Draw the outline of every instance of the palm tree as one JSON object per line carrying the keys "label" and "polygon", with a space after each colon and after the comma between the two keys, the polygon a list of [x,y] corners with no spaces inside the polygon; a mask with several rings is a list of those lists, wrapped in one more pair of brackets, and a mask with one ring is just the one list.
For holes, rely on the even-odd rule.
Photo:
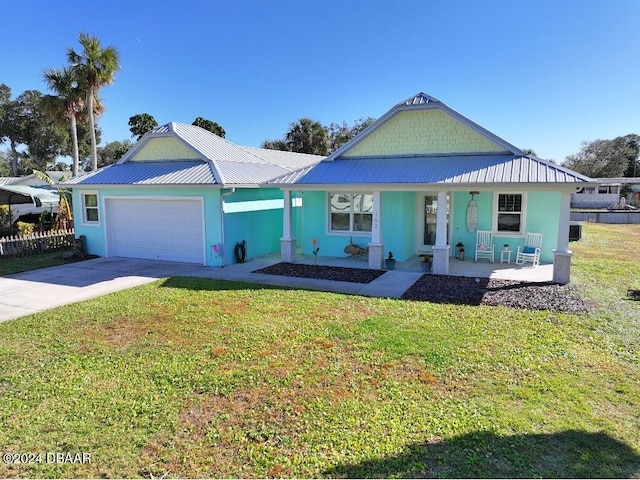
{"label": "palm tree", "polygon": [[320,155],[327,155],[328,149],[327,142],[328,144],[327,132],[324,126],[317,121],[307,118],[300,118],[298,121],[290,124],[290,129],[286,136],[286,143],[290,151],[302,153],[306,153]]}
{"label": "palm tree", "polygon": [[68,59],[86,91],[86,102],[91,136],[92,158],[92,171],[97,170],[97,148],[95,130],[95,100],[101,87],[112,84],[116,73],[120,69],[119,54],[113,46],[102,48],[99,38],[80,32],[79,41],[83,48],[83,53],[78,53],[70,47],[67,53]]}
{"label": "palm tree", "polygon": [[71,69],[65,67],[60,69],[52,68],[46,69],[43,74],[44,79],[48,86],[56,95],[52,96],[48,95],[43,98],[43,105],[47,111],[58,117],[61,115],[69,121],[72,139],[73,159],[73,165],[72,172],[73,176],[77,176],[79,171],[79,154],[78,145],[77,122],[78,116],[84,107],[84,103],[83,99],[84,95]]}

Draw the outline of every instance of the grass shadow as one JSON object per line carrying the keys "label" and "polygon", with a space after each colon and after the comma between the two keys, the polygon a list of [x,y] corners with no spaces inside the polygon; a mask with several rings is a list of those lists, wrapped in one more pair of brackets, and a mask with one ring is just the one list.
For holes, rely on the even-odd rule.
{"label": "grass shadow", "polygon": [[627,293],[627,297],[629,300],[636,301],[640,301],[640,290],[636,289],[628,289]]}
{"label": "grass shadow", "polygon": [[161,287],[185,289],[197,291],[212,291],[235,290],[291,290],[296,288],[271,285],[245,282],[243,281],[238,281],[215,279],[210,279],[198,277],[185,277],[177,276],[165,279],[160,284]]}
{"label": "grass shadow", "polygon": [[339,465],[323,472],[326,476],[346,478],[547,478],[629,478],[640,474],[640,457],[631,447],[604,433],[570,430],[558,433],[506,436],[500,436],[490,432],[476,432],[438,443],[422,444],[411,444],[401,455],[365,461],[361,463]]}

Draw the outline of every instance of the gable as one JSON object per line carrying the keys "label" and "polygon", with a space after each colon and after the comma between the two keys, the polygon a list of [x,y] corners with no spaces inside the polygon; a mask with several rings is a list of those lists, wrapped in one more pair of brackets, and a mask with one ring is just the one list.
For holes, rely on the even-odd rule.
{"label": "gable", "polygon": [[440,154],[494,152],[504,152],[504,148],[438,109],[422,109],[418,110],[399,111],[376,129],[351,148],[342,153],[343,157],[394,155]]}
{"label": "gable", "polygon": [[183,142],[177,138],[166,137],[162,138],[152,138],[136,152],[134,156],[129,159],[129,161],[158,161],[177,160],[200,159],[200,157],[194,150],[190,148]]}

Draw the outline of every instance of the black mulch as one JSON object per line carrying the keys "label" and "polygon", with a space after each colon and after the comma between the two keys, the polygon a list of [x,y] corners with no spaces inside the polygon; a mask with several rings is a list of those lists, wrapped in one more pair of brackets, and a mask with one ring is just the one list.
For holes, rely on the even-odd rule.
{"label": "black mulch", "polygon": [[294,264],[283,262],[271,266],[256,270],[252,273],[257,273],[286,276],[339,281],[368,284],[386,272],[382,270],[377,270],[341,267],[314,265]]}
{"label": "black mulch", "polygon": [[[479,305],[502,306],[519,309],[546,310],[574,313],[584,313],[589,311],[589,305],[582,300],[571,285],[560,285],[549,282],[525,282],[508,280],[425,274],[403,294],[402,299],[466,305]],[[284,263],[279,263],[253,272],[257,273],[358,283],[370,283],[386,271],[354,268]]]}
{"label": "black mulch", "polygon": [[417,282],[404,293],[403,299],[456,304],[502,306],[519,309],[547,310],[574,313],[584,313],[589,311],[589,307],[577,294],[574,288],[570,285],[560,285],[548,282],[524,282],[498,279],[478,278],[441,275],[423,275]]}

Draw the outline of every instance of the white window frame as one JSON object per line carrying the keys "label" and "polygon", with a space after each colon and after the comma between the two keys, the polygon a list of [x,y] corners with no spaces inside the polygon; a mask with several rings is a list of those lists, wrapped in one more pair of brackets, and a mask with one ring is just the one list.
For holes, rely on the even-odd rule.
{"label": "white window frame", "polygon": [[[88,190],[81,192],[80,197],[82,212],[82,225],[87,226],[100,226],[101,224],[102,212],[100,206],[100,196],[98,190]],[[96,221],[87,219],[87,208],[95,209],[98,214],[98,220]],[[87,207],[86,202],[86,197],[91,195],[96,197],[96,206]]]}
{"label": "white window frame", "polygon": [[[366,231],[354,230],[354,214],[353,195],[371,195],[373,198],[373,192],[367,191],[333,191],[331,192],[327,192],[326,202],[327,208],[327,233],[333,235],[340,235],[351,236],[355,235],[360,236],[371,236],[373,231]],[[331,195],[348,195],[350,199],[349,218],[349,230],[333,230],[332,227],[331,216],[332,212],[331,207]],[[373,222],[373,210],[371,214]],[[373,230],[373,223],[372,228]]]}
{"label": "white window frame", "polygon": [[[492,231],[495,236],[504,237],[524,237],[527,230],[526,223],[527,201],[527,196],[526,192],[520,191],[494,191],[493,205],[492,226]],[[498,215],[501,213],[510,213],[508,212],[498,212],[499,200],[499,195],[521,195],[522,201],[521,200],[520,223],[520,229],[518,232],[502,231],[498,231]]]}

